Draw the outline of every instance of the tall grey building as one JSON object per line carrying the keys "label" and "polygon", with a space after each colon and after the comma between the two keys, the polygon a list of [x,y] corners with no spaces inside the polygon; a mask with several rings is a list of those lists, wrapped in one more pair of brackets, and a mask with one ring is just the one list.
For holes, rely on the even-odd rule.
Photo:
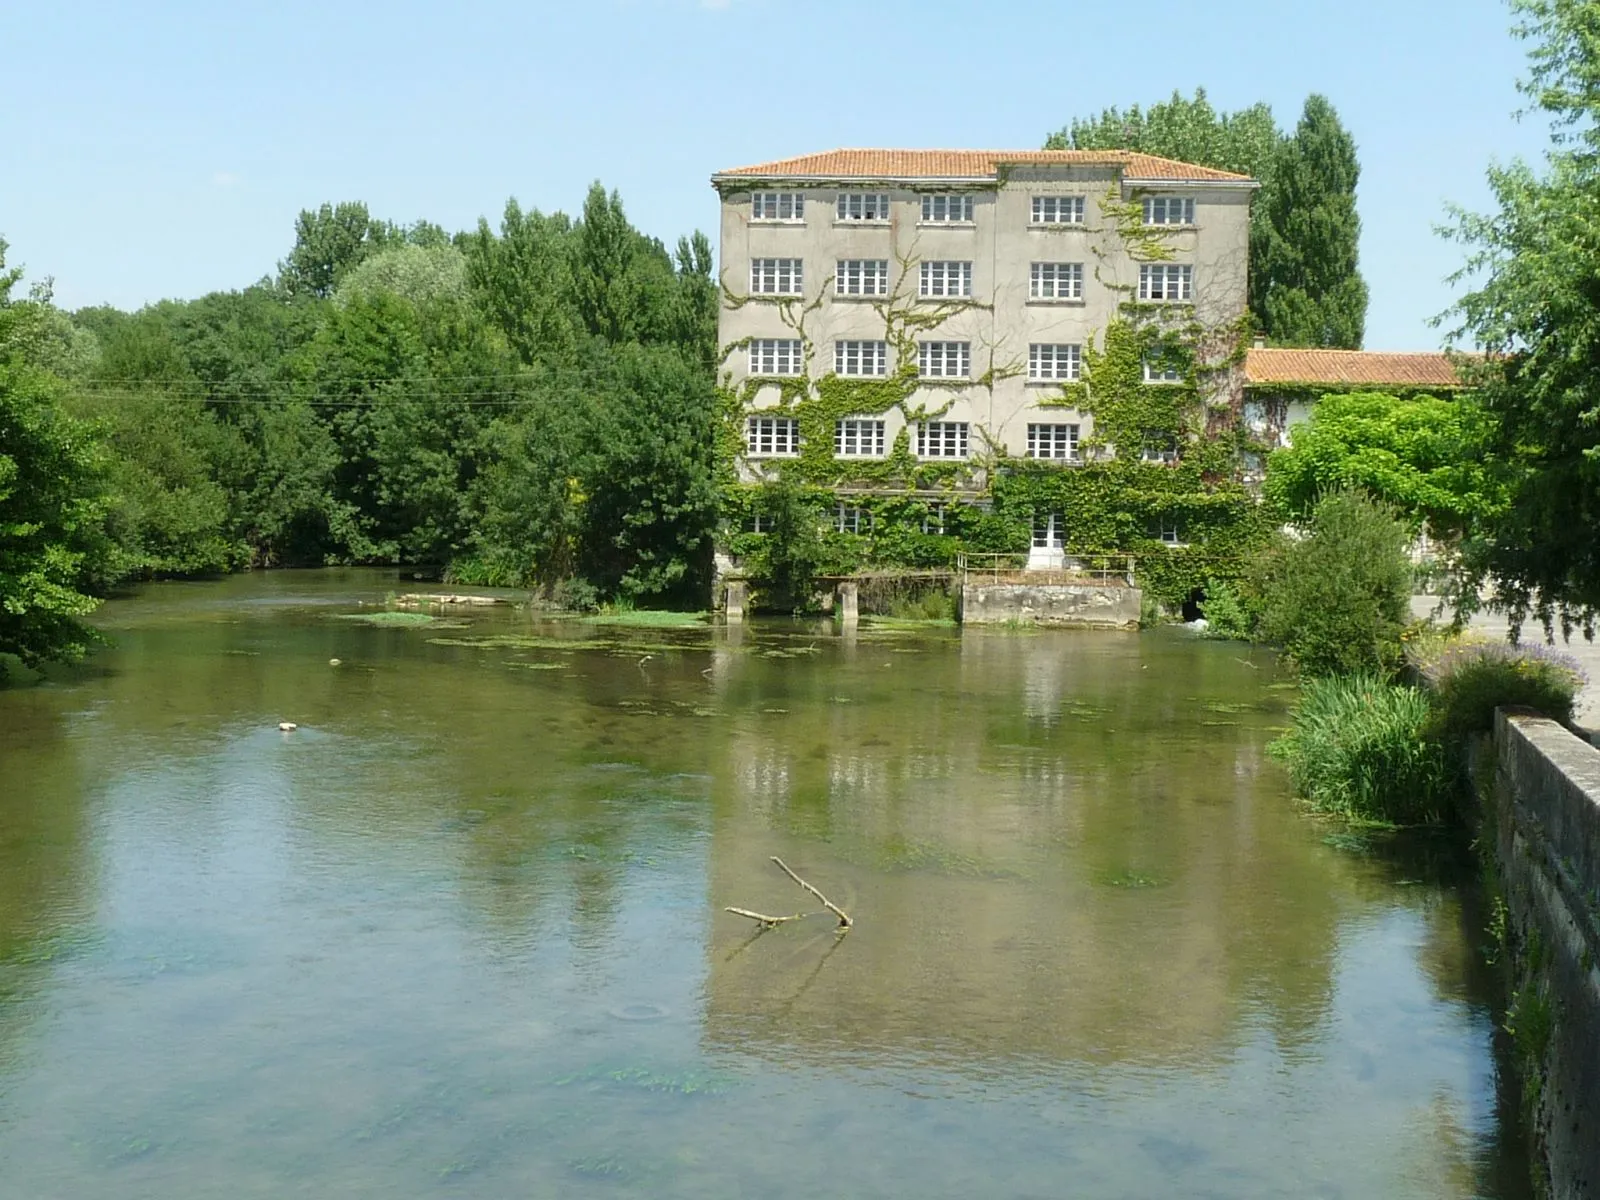
{"label": "tall grey building", "polygon": [[[1093,417],[1063,402],[1082,375],[1084,355],[1127,304],[1183,306],[1184,319],[1220,329],[1240,319],[1246,308],[1250,196],[1257,184],[1245,176],[1136,153],[1085,151],[837,150],[723,171],[711,180],[721,196],[722,372],[746,405],[744,478],[759,480],[771,460],[831,453],[837,460],[873,460],[908,453],[920,462],[960,461],[976,465],[1003,455],[1079,462]],[[846,394],[878,398],[871,411],[830,413],[831,430],[802,419],[801,402],[827,378],[885,381],[884,389],[855,388]],[[1152,384],[1177,375],[1156,361],[1143,368]],[[840,461],[838,478],[848,477],[850,462]]]}

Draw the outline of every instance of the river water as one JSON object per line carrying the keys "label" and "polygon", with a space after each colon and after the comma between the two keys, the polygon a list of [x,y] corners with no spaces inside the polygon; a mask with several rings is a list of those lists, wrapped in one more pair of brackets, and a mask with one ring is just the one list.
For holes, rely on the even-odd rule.
{"label": "river water", "polygon": [[[1143,634],[974,632],[756,622],[741,631],[622,629],[483,608],[429,627],[384,627],[346,618],[379,611],[393,574],[323,571],[149,587],[100,614],[115,647],[36,686],[0,691],[0,1189],[17,1198],[540,1197],[1523,1197],[1526,1171],[1511,1100],[1498,1091],[1489,972],[1462,867],[1450,852],[1375,852],[1296,811],[1266,748],[1292,695],[1267,654],[1167,630]],[[768,861],[777,854],[856,919],[843,938],[824,914],[763,933],[725,905],[784,915],[820,907]]]}

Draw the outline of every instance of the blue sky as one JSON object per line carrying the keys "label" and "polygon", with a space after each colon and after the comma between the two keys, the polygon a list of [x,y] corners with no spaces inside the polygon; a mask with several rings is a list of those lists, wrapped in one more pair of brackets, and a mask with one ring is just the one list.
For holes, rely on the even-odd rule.
{"label": "blue sky", "polygon": [[269,273],[290,246],[295,212],[325,200],[362,199],[379,215],[406,222],[424,216],[452,229],[496,219],[509,195],[537,208],[575,210],[593,178],[620,190],[634,223],[670,242],[695,227],[714,232],[717,208],[707,177],[720,168],[839,146],[1032,148],[1074,116],[1205,87],[1219,109],[1265,100],[1291,125],[1309,91],[1327,93],[1357,140],[1361,159],[1362,266],[1371,288],[1368,347],[1427,350],[1441,341],[1426,319],[1447,306],[1460,250],[1432,233],[1448,202],[1487,207],[1484,169],[1491,160],[1540,154],[1545,126],[1512,119],[1524,59],[1502,0],[1135,0],[1131,3],[970,1],[593,0],[556,5],[530,0],[458,0],[457,4],[183,0],[108,3],[52,2],[0,5],[0,57],[10,96],[0,115],[0,232],[32,278],[52,274],[63,306],[108,302],[123,307],[245,285]]}

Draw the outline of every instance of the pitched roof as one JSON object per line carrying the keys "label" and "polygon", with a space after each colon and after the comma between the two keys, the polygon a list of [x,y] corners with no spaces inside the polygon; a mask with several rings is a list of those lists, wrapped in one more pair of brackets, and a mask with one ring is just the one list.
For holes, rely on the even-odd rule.
{"label": "pitched roof", "polygon": [[1251,183],[1251,177],[1131,151],[1049,150],[948,150],[840,149],[725,170],[712,178],[749,177],[851,179],[997,179],[1002,165],[1072,165],[1121,167],[1128,178]]}
{"label": "pitched roof", "polygon": [[1253,348],[1248,350],[1245,365],[1246,386],[1273,384],[1365,385],[1397,387],[1429,387],[1453,389],[1465,386],[1452,357],[1442,353],[1399,353],[1317,349]]}

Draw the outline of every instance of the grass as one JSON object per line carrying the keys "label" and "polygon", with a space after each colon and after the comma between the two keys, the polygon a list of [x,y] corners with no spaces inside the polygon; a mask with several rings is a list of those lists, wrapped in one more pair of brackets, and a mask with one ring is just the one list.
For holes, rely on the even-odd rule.
{"label": "grass", "polygon": [[1453,781],[1443,744],[1429,734],[1433,708],[1421,689],[1392,685],[1374,674],[1358,674],[1309,680],[1295,709],[1292,728],[1271,746],[1272,753],[1286,764],[1298,793],[1314,810],[1363,823],[1386,825],[1434,824],[1443,818]]}

